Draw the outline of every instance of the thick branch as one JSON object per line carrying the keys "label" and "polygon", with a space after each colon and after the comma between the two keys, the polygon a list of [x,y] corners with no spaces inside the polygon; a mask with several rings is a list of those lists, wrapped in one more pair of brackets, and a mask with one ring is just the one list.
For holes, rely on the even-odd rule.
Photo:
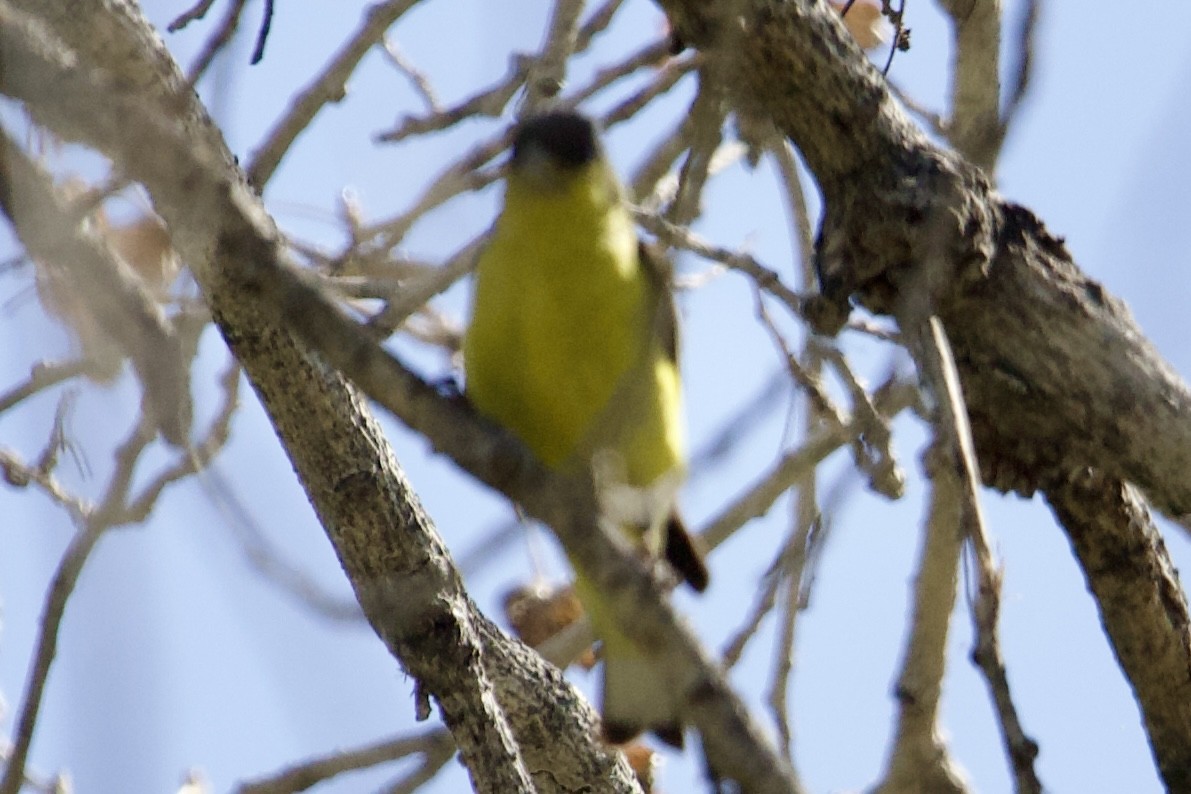
{"label": "thick branch", "polygon": [[[502,636],[483,619],[467,597],[444,547],[407,487],[384,438],[354,389],[297,343],[260,305],[261,292],[237,277],[252,270],[253,261],[274,262],[281,248],[271,221],[232,164],[232,157],[135,5],[122,2],[88,3],[34,3],[35,9],[75,51],[70,54],[30,20],[0,4],[0,92],[24,101],[34,118],[64,138],[86,142],[110,157],[127,175],[146,184],[183,257],[192,264],[217,321],[265,405],[372,624],[406,669],[437,702],[479,789],[498,791],[528,790],[526,767],[544,771],[534,782],[543,790],[562,790],[556,770],[582,770],[628,792],[634,787],[628,767],[591,741],[594,717],[553,669]],[[548,732],[530,723],[515,746],[498,703],[510,688],[521,699],[510,707],[544,720],[553,708],[569,708],[570,719],[556,720]],[[528,677],[524,682],[492,682],[489,674],[501,671]],[[89,68],[91,62],[104,65],[105,74]]]}
{"label": "thick branch", "polygon": [[[237,175],[219,166],[224,151],[180,133],[116,86],[40,57],[21,44],[24,30],[13,23],[1,43],[11,60],[33,65],[0,76],[0,90],[24,101],[60,134],[85,141],[108,154],[148,188],[168,223],[189,229],[195,250],[181,252],[192,262],[205,250],[214,253],[212,268],[199,274],[219,325],[253,380],[281,435],[372,622],[409,669],[434,694],[472,770],[483,769],[490,753],[501,753],[499,731],[479,722],[471,690],[486,683],[474,666],[481,653],[500,651],[499,647],[476,647],[472,636],[480,620],[462,592],[444,551],[400,478],[387,447],[353,391],[303,353],[279,327],[291,327],[329,361],[475,475],[506,493],[553,527],[586,577],[611,596],[609,606],[622,620],[626,634],[676,670],[689,695],[689,716],[700,730],[709,761],[719,774],[740,781],[746,791],[797,791],[791,771],[775,755],[717,669],[668,606],[647,569],[599,528],[592,483],[551,477],[506,436],[494,432],[461,405],[444,399],[373,344],[366,334],[330,305],[304,277],[283,263],[282,246],[256,198]],[[556,725],[551,747],[532,768],[551,771],[561,763]]]}
{"label": "thick branch", "polygon": [[[913,264],[932,253],[955,267],[927,287],[954,350],[985,483],[1028,495],[1042,487],[1053,502],[1067,504],[1064,485],[1070,472],[1094,470],[1108,482],[1121,479],[1139,486],[1156,509],[1185,522],[1191,505],[1191,392],[1143,335],[1122,303],[1077,269],[1065,247],[1032,213],[997,196],[978,169],[926,139],[905,117],[882,82],[823,4],[802,1],[748,0],[730,4],[693,0],[660,0],[682,40],[709,55],[709,67],[729,71],[730,99],[740,111],[770,122],[799,147],[824,192],[825,210],[816,249],[823,297],[808,314],[822,332],[839,329],[853,299],[880,313],[892,313],[913,282],[906,277]],[[1174,653],[1171,674],[1152,676],[1145,663],[1121,664],[1138,692],[1153,684],[1152,697],[1138,697],[1150,731],[1181,722],[1167,713],[1171,704],[1186,704],[1186,653]],[[1090,522],[1082,534],[1093,546],[1117,542],[1137,551],[1138,570],[1160,570],[1168,566],[1142,523],[1123,520],[1109,527]],[[1144,619],[1146,631],[1159,647],[1177,649],[1187,645],[1186,620],[1168,620],[1157,610]],[[1132,643],[1129,622],[1104,619],[1117,650]],[[1176,581],[1162,578],[1162,605],[1183,600]],[[1092,587],[1106,615],[1105,589]]]}
{"label": "thick branch", "polygon": [[[950,279],[936,285],[936,301],[955,351],[986,481],[999,488],[1032,492],[1051,470],[1091,465],[1138,484],[1158,509],[1177,518],[1191,513],[1191,443],[1191,392],[1146,340],[1122,304],[1077,269],[1063,245],[1033,215],[997,196],[977,169],[926,139],[904,115],[874,68],[868,64],[830,11],[818,3],[759,0],[729,4],[682,0],[660,0],[685,42],[706,50],[717,67],[731,72],[732,99],[741,112],[763,115],[798,146],[823,189],[826,207],[818,242],[819,271],[827,303],[844,310],[853,296],[878,313],[891,313],[912,261],[936,247],[937,224],[926,219],[948,217],[947,249],[937,252],[956,265]],[[843,316],[829,313],[823,331],[838,328]]]}
{"label": "thick branch", "polygon": [[1167,791],[1191,791],[1191,618],[1177,572],[1151,519],[1132,488],[1106,476],[1083,471],[1047,490],[1047,497],[1081,563],[1090,590],[1096,595],[1101,618],[1120,665],[1127,673],[1143,713],[1151,748]]}

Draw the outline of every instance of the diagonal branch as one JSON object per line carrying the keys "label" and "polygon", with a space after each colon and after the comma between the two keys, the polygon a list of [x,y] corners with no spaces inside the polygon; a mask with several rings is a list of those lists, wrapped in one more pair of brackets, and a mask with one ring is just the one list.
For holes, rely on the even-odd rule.
{"label": "diagonal branch", "polygon": [[[1001,198],[972,164],[928,140],[905,116],[877,71],[866,62],[833,15],[820,4],[799,0],[778,4],[760,0],[723,4],[687,0],[660,0],[681,39],[707,55],[710,68],[724,68],[736,112],[762,117],[797,145],[824,193],[824,214],[815,248],[822,295],[806,309],[815,329],[832,334],[843,325],[854,299],[876,313],[891,314],[914,281],[907,277],[915,257],[940,230],[926,219],[943,219],[948,226],[940,255],[954,267],[936,280],[933,303],[953,349],[985,484],[1029,496],[1041,488],[1053,502],[1067,503],[1064,489],[1070,472],[1091,471],[1111,482],[1136,484],[1155,508],[1184,523],[1191,513],[1191,392],[1143,334],[1124,305],[1077,268],[1065,246],[1030,212]],[[1093,548],[1121,543],[1137,550],[1136,580],[1164,593],[1163,604],[1185,600],[1174,579],[1143,574],[1169,568],[1154,540],[1145,540],[1144,525],[1120,520],[1113,535],[1095,521],[1086,526]],[[1115,646],[1127,646],[1135,629],[1172,652],[1173,666],[1185,682],[1188,659],[1186,624],[1155,608],[1135,615],[1145,628],[1104,620]],[[1169,703],[1185,703],[1175,678],[1164,678],[1151,697],[1138,698],[1149,730],[1160,724],[1191,747],[1187,721],[1165,717]],[[1121,663],[1136,690],[1143,689],[1145,670]],[[1094,586],[1099,601],[1106,591]]]}
{"label": "diagonal branch", "polygon": [[[470,602],[442,543],[410,491],[376,422],[366,413],[358,393],[302,347],[261,307],[259,290],[237,277],[259,257],[267,264],[280,254],[281,244],[258,199],[232,165],[233,159],[165,51],[146,43],[156,40],[137,7],[130,1],[99,4],[35,4],[39,19],[49,20],[76,51],[70,52],[30,18],[0,2],[0,92],[21,100],[36,119],[67,139],[87,141],[148,187],[182,255],[193,266],[215,318],[264,403],[374,628],[406,669],[436,701],[476,782],[499,792],[529,789],[523,752],[539,775],[537,785],[551,790],[553,778],[581,766],[618,790],[633,790],[628,766],[592,742],[594,715],[555,671],[494,629]],[[546,732],[540,725],[561,708],[569,715]],[[514,742],[507,716],[517,721],[520,744]],[[83,65],[92,60],[107,67],[103,73]]]}
{"label": "diagonal branch", "polygon": [[938,721],[950,621],[955,603],[962,546],[968,525],[981,522],[976,493],[979,475],[975,465],[958,378],[942,326],[921,300],[918,309],[908,306],[899,323],[918,366],[923,385],[934,406],[934,439],[924,456],[924,465],[931,482],[931,503],[921,561],[914,583],[911,629],[896,690],[899,708],[896,735],[885,777],[876,790],[882,794],[917,791],[960,792],[968,790],[939,733]]}
{"label": "diagonal branch", "polygon": [[[35,115],[62,135],[84,140],[110,156],[147,187],[168,224],[180,227],[184,257],[199,262],[183,248],[197,234],[214,257],[214,267],[199,275],[221,328],[248,372],[283,438],[313,434],[320,448],[310,464],[300,450],[290,453],[372,623],[409,670],[434,694],[473,774],[512,792],[521,785],[492,767],[492,753],[507,753],[509,771],[521,765],[495,711],[476,714],[477,704],[489,704],[487,671],[474,668],[485,653],[498,651],[474,639],[482,621],[468,602],[444,548],[411,498],[373,421],[362,412],[357,393],[310,359],[281,328],[289,328],[333,365],[476,476],[503,491],[553,528],[584,575],[610,597],[609,605],[629,637],[675,668],[686,685],[690,718],[699,729],[711,768],[752,791],[798,791],[791,770],[777,757],[719,671],[669,607],[646,567],[599,527],[590,478],[566,479],[549,475],[506,435],[493,431],[457,400],[445,399],[389,356],[283,259],[283,247],[252,193],[236,175],[219,166],[223,154],[191,139],[152,113],[140,97],[122,93],[118,86],[30,51],[27,28],[2,17],[5,54],[24,67],[0,76],[0,90],[26,102]],[[310,373],[320,393],[308,400],[295,398],[295,370]],[[284,378],[259,372],[262,356],[284,356]],[[422,549],[389,549],[408,534],[427,539]],[[80,117],[77,109],[95,95],[104,95],[103,105]],[[378,468],[361,463],[375,459],[374,449],[383,449]],[[343,461],[329,466],[326,458],[342,449]],[[548,738],[558,745],[557,727]]]}
{"label": "diagonal branch", "polygon": [[1140,706],[1153,755],[1167,791],[1191,791],[1191,615],[1176,570],[1159,533],[1135,489],[1115,479],[1094,471],[1080,470],[1047,489],[1047,500],[1063,527],[1083,569],[1089,590],[1096,596],[1100,616],[1121,667],[1125,670]]}
{"label": "diagonal branch", "polygon": [[817,262],[824,295],[815,313],[820,331],[838,330],[854,297],[876,313],[891,314],[905,282],[913,251],[922,249],[925,237],[937,233],[923,219],[945,217],[950,225],[945,256],[956,268],[945,279],[937,308],[954,348],[986,481],[996,487],[1032,493],[1052,471],[1090,464],[1138,484],[1157,508],[1175,518],[1191,514],[1191,481],[1182,474],[1191,468],[1191,391],[1147,341],[1122,304],[1077,269],[1065,247],[1027,210],[1003,200],[970,164],[927,139],[905,115],[877,71],[863,57],[833,13],[821,5],[803,1],[774,4],[760,0],[729,4],[663,0],[663,5],[683,40],[702,49],[716,67],[729,71],[730,98],[740,113],[761,115],[798,146],[824,193],[825,210],[817,244]]}

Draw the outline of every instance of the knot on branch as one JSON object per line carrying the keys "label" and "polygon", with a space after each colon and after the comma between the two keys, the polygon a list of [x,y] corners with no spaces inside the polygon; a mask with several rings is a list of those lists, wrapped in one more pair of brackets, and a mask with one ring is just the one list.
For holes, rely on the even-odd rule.
{"label": "knot on branch", "polygon": [[853,300],[875,314],[899,315],[909,301],[938,308],[986,276],[996,252],[997,209],[987,177],[955,155],[944,151],[920,152],[894,159],[892,168],[862,170],[824,188],[825,208],[816,243],[815,260],[821,291],[808,308],[808,318],[817,332],[832,335],[845,323]]}

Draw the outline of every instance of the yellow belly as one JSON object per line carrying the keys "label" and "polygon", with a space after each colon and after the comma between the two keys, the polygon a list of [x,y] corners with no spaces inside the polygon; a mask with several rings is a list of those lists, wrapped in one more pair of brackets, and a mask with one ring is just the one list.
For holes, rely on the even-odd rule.
{"label": "yellow belly", "polygon": [[636,237],[626,212],[596,224],[571,223],[554,201],[535,212],[519,212],[516,224],[502,220],[479,262],[472,320],[463,344],[468,394],[478,411],[515,433],[546,465],[556,468],[583,460],[597,449],[610,449],[621,457],[628,485],[645,486],[683,465],[680,382],[677,367],[653,336],[657,294],[637,261]]}

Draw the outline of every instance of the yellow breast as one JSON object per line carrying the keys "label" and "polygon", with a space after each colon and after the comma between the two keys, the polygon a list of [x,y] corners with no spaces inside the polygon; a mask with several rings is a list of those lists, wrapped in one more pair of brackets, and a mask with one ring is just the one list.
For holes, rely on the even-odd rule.
{"label": "yellow breast", "polygon": [[509,185],[504,211],[478,265],[472,319],[463,345],[468,395],[480,412],[517,434],[546,465],[560,467],[579,454],[589,454],[593,444],[610,447],[622,455],[630,484],[644,485],[682,465],[681,401],[677,365],[668,359],[653,334],[658,287],[641,270],[632,220],[618,201],[610,202],[598,180],[578,180],[559,192],[544,196]]}

